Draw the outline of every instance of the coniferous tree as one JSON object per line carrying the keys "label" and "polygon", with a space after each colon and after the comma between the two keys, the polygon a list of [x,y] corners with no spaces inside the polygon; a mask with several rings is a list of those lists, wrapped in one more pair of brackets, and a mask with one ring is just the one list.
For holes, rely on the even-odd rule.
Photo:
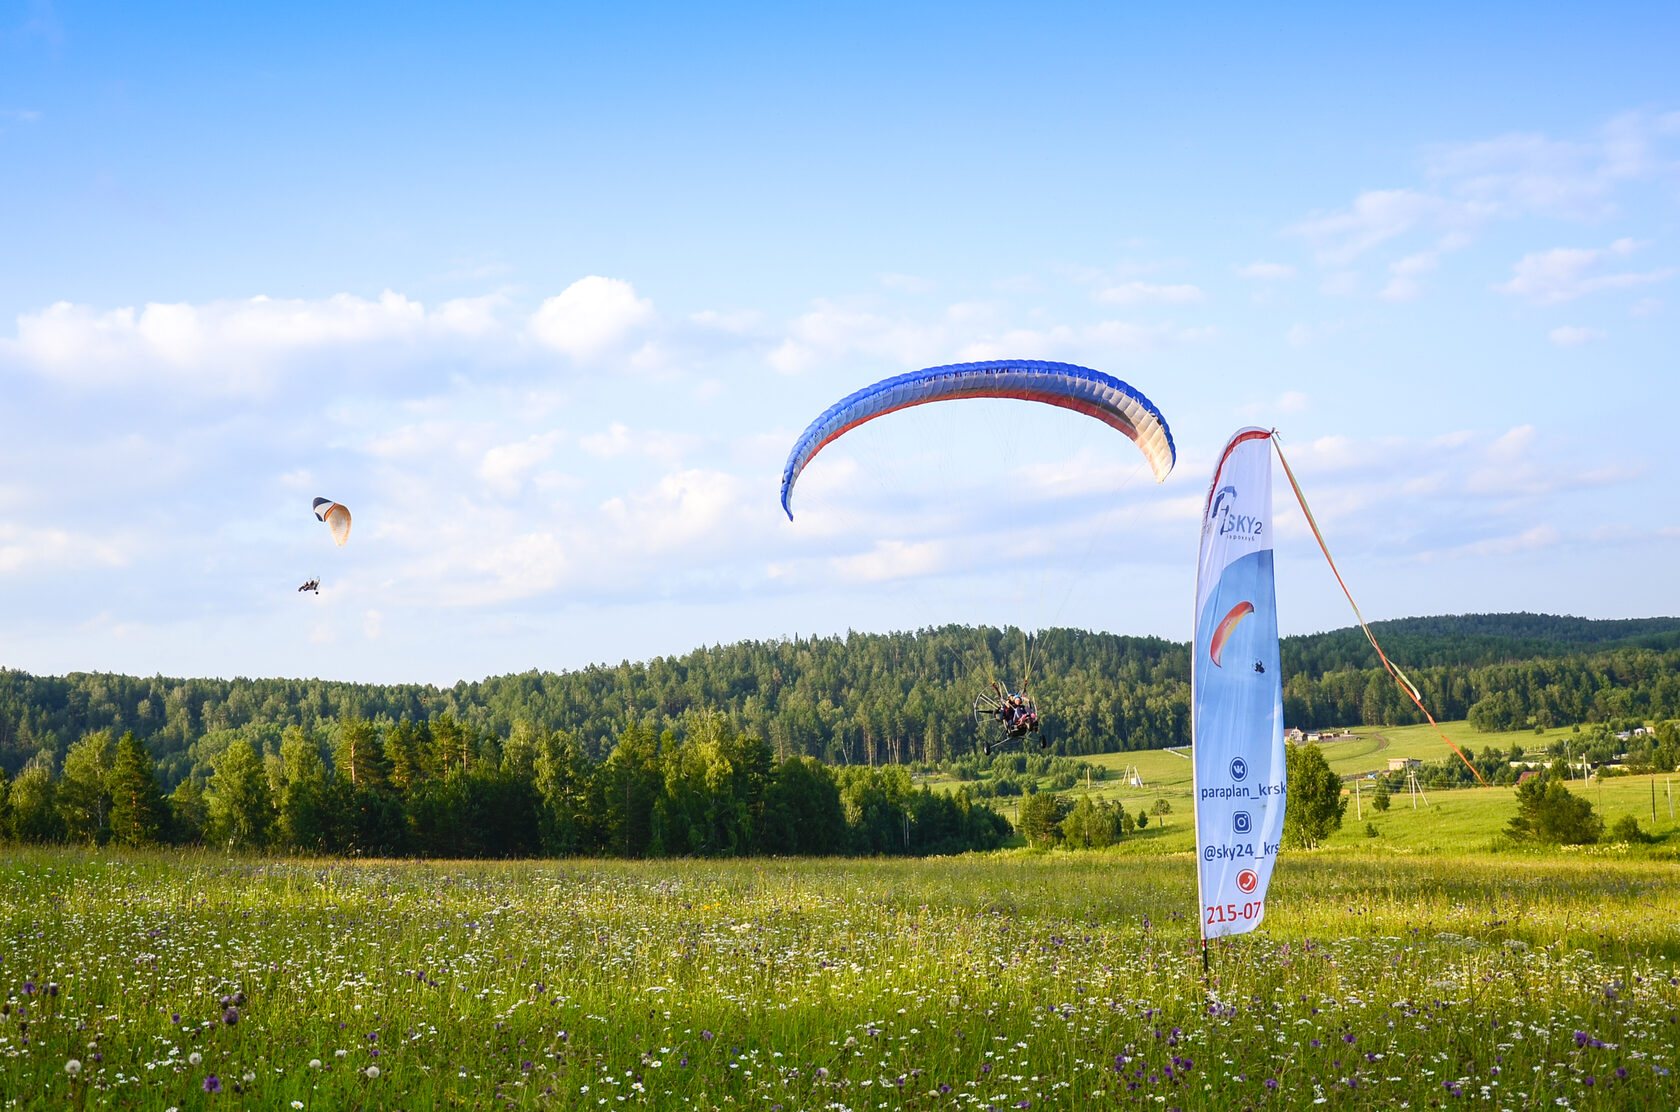
{"label": "coniferous tree", "polygon": [[195,779],[188,777],[180,782],[168,798],[168,807],[170,818],[170,839],[177,844],[197,844],[203,841],[208,819],[208,807],[203,789]]}
{"label": "coniferous tree", "polygon": [[544,852],[553,855],[570,855],[580,852],[588,840],[589,817],[584,810],[588,796],[590,771],[571,735],[562,731],[551,731],[539,739],[533,762],[532,780],[540,798],[539,839]]}
{"label": "coniferous tree", "polygon": [[290,727],[283,734],[279,756],[280,785],[277,795],[277,840],[282,847],[294,850],[321,850],[325,845],[328,826],[327,774],[317,744],[298,727]]}
{"label": "coniferous tree", "polygon": [[166,813],[151,754],[131,731],[126,731],[118,742],[109,779],[109,792],[111,800],[110,823],[113,838],[123,845],[142,846],[155,843],[164,829]]}
{"label": "coniferous tree", "polygon": [[382,792],[387,784],[386,762],[378,731],[372,722],[358,717],[340,721],[339,740],[334,756],[335,770],[359,792]]}
{"label": "coniferous tree", "polygon": [[1287,800],[1283,836],[1284,844],[1294,848],[1314,848],[1324,841],[1333,830],[1340,828],[1347,805],[1340,778],[1330,768],[1317,744],[1285,745],[1287,762]]}
{"label": "coniferous tree", "polygon": [[1372,805],[1379,812],[1385,812],[1391,806],[1391,791],[1386,777],[1379,777],[1376,782]]}
{"label": "coniferous tree", "polygon": [[1595,814],[1591,802],[1570,792],[1558,776],[1549,773],[1528,780],[1517,788],[1517,814],[1508,822],[1507,831],[1516,840],[1547,844],[1586,844],[1598,841],[1604,830],[1603,818]]}
{"label": "coniferous tree", "polygon": [[251,743],[242,737],[236,737],[216,760],[206,796],[208,837],[213,843],[242,848],[263,846],[267,843],[274,816],[274,806],[263,764]]}

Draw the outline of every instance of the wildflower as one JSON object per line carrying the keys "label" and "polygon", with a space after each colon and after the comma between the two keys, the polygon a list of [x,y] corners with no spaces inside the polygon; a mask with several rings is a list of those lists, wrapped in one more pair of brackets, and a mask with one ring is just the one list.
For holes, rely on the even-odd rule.
{"label": "wildflower", "polygon": [[247,1072],[243,1075],[242,1079],[246,1084],[250,1084],[256,1080],[256,1074],[253,1072]]}
{"label": "wildflower", "polygon": [[705,1041],[710,1042],[716,1037],[712,1032],[704,1028],[701,1033],[701,1038]]}
{"label": "wildflower", "polygon": [[347,1055],[347,1051],[343,1049],[339,1049],[334,1052],[336,1058],[341,1059],[345,1058]]}
{"label": "wildflower", "polygon": [[1269,1090],[1276,1090],[1278,1087],[1278,1081],[1274,1078],[1267,1078],[1264,1083],[1265,1087]]}
{"label": "wildflower", "polygon": [[228,1007],[222,1016],[222,1022],[230,1027],[238,1023],[239,1017],[238,1009],[233,1007]]}
{"label": "wildflower", "polygon": [[219,1077],[213,1073],[207,1076],[202,1084],[203,1090],[207,1093],[215,1094],[222,1092],[222,1086]]}
{"label": "wildflower", "polygon": [[365,1069],[364,1073],[369,1080],[377,1079],[380,1075],[380,1069],[376,1066],[370,1065]]}
{"label": "wildflower", "polygon": [[829,1071],[824,1067],[818,1067],[814,1074],[818,1080],[825,1080],[829,1075]]}
{"label": "wildflower", "polygon": [[32,981],[25,981],[22,987],[22,991],[24,995],[32,995],[36,990],[36,984]]}
{"label": "wildflower", "polygon": [[189,1064],[195,1067],[202,1063],[202,1055],[199,1051],[194,1051],[189,1054],[188,1059]]}
{"label": "wildflower", "polygon": [[308,1064],[310,1069],[322,1069],[322,1063],[320,1059],[316,1058],[310,1060]]}
{"label": "wildflower", "polygon": [[294,1109],[300,1109],[304,1108],[304,1103],[300,1100],[293,1099],[290,1106]]}
{"label": "wildflower", "polygon": [[1628,1075],[1627,1068],[1618,1066],[1615,1072],[1615,1074],[1618,1080],[1625,1080]]}
{"label": "wildflower", "polygon": [[78,1076],[82,1069],[82,1065],[80,1061],[75,1059],[69,1059],[65,1064],[64,1068],[67,1075],[73,1079]]}

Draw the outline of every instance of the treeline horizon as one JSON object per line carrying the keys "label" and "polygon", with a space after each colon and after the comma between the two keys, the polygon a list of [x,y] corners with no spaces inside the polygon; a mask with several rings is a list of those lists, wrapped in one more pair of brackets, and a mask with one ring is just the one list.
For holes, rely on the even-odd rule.
{"label": "treeline horizon", "polygon": [[679,731],[629,727],[603,762],[591,762],[568,733],[518,726],[506,740],[476,732],[446,712],[430,723],[379,725],[362,718],[342,720],[332,749],[297,726],[285,728],[276,752],[264,753],[242,736],[218,752],[207,778],[186,777],[166,796],[148,750],[133,732],[93,731],[71,744],[59,771],[37,756],[11,780],[0,773],[0,841],[41,844],[195,845],[314,854],[472,858],[611,856],[624,858],[847,855],[918,856],[999,848],[1014,832],[1008,820],[962,791],[950,795],[916,787],[905,767],[832,768],[803,755],[777,763],[761,739],[739,733],[723,713],[691,713]]}
{"label": "treeline horizon", "polygon": [[[1018,629],[948,626],[901,633],[795,638],[707,647],[679,656],[557,673],[535,671],[443,686],[288,679],[184,679],[91,673],[46,677],[0,668],[0,769],[15,777],[31,761],[59,768],[73,743],[92,732],[133,733],[154,761],[166,792],[188,779],[206,782],[219,755],[240,738],[262,756],[278,756],[285,731],[300,730],[324,754],[336,751],[344,722],[369,721],[378,730],[431,728],[444,720],[476,737],[504,742],[518,730],[565,734],[590,764],[606,761],[629,729],[681,734],[688,715],[722,713],[737,733],[762,739],[778,764],[802,755],[834,767],[939,764],[974,752],[973,698],[993,677],[1010,686],[1030,683],[1053,755],[1073,757],[1183,745],[1189,743],[1189,646],[1184,642],[1064,629],[1043,630],[1028,641]],[[1520,730],[1577,723],[1680,717],[1680,619],[1593,620],[1529,614],[1413,618],[1374,624],[1387,650],[1424,692],[1426,704],[1439,719],[1468,719],[1481,730]],[[1285,721],[1303,729],[1416,724],[1424,718],[1381,669],[1361,630],[1352,628],[1282,639]]]}

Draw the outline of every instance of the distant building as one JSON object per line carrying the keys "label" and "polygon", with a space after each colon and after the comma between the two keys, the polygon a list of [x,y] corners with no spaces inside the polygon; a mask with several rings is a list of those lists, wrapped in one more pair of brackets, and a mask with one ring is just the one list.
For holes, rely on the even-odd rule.
{"label": "distant building", "polygon": [[1298,728],[1290,727],[1285,732],[1285,741],[1292,743],[1298,743],[1303,740],[1304,736],[1303,731]]}
{"label": "distant building", "polygon": [[1420,758],[1389,758],[1388,763],[1388,771],[1403,771],[1420,767],[1422,763]]}
{"label": "distant building", "polygon": [[1535,769],[1529,769],[1521,773],[1518,778],[1517,784],[1520,785],[1542,774],[1541,770]]}

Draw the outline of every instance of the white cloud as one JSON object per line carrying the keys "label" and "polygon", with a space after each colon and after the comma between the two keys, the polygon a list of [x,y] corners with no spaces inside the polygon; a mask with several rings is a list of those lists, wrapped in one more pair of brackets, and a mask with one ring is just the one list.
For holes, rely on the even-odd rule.
{"label": "white cloud", "polygon": [[689,321],[701,328],[734,336],[744,336],[753,334],[761,327],[762,317],[757,311],[749,310],[727,313],[714,310],[702,310],[689,315]]}
{"label": "white cloud", "polygon": [[1629,315],[1636,318],[1642,318],[1656,315],[1662,308],[1664,303],[1661,299],[1653,297],[1646,297],[1635,302],[1629,309]]}
{"label": "white cloud", "polygon": [[1604,330],[1570,326],[1561,326],[1551,330],[1548,334],[1548,338],[1553,344],[1563,347],[1576,347],[1607,338],[1608,334]]}
{"label": "white cloud", "polygon": [[1329,296],[1340,297],[1350,297],[1356,294],[1361,286],[1361,278],[1358,272],[1349,270],[1331,272],[1326,275],[1319,287],[1321,292]]}
{"label": "white cloud", "polygon": [[629,335],[653,320],[652,302],[638,297],[630,282],[598,276],[588,276],[575,282],[559,294],[545,300],[528,323],[532,335],[546,346],[580,360],[592,359],[625,340]]}
{"label": "white cloud", "polygon": [[1576,220],[1600,220],[1615,213],[1614,192],[1621,183],[1648,178],[1664,165],[1656,149],[1656,137],[1664,133],[1664,116],[1654,119],[1642,113],[1623,113],[1609,120],[1586,140],[1557,140],[1541,134],[1511,134],[1483,141],[1439,147],[1431,158],[1430,172],[1455,193],[1507,216],[1530,214]]}
{"label": "white cloud", "polygon": [[624,423],[614,422],[604,431],[579,438],[579,447],[596,458],[609,459],[631,454],[641,455],[672,466],[703,443],[702,437],[689,434],[675,434],[654,430],[646,430],[634,433]]}
{"label": "white cloud", "polygon": [[529,471],[549,458],[560,438],[559,431],[540,434],[534,434],[522,440],[495,446],[485,451],[477,472],[480,478],[501,494],[510,496],[516,494]]}
{"label": "white cloud", "polygon": [[1310,217],[1286,229],[1286,234],[1302,237],[1314,245],[1316,259],[1325,266],[1345,267],[1375,247],[1420,228],[1443,233],[1460,233],[1480,223],[1489,213],[1484,207],[1409,189],[1370,190],[1357,196],[1348,208]]}
{"label": "white cloud", "polygon": [[946,564],[945,544],[937,541],[908,542],[893,540],[878,541],[872,551],[831,559],[831,565],[842,578],[854,582],[877,582],[928,575],[940,571]]}
{"label": "white cloud", "polygon": [[1642,245],[1629,238],[1621,238],[1604,248],[1556,248],[1526,255],[1514,265],[1512,280],[1494,287],[1500,292],[1522,297],[1542,305],[1556,304],[1595,292],[1633,287],[1666,280],[1675,274],[1674,267],[1645,272],[1601,272],[1605,264],[1630,256]]}
{"label": "white cloud", "polygon": [[125,566],[130,560],[130,541],[76,533],[60,527],[26,527],[0,521],[0,575],[35,567],[59,570]]}
{"label": "white cloud", "polygon": [[104,311],[60,301],[37,313],[19,314],[16,341],[0,341],[0,351],[10,351],[25,365],[63,381],[84,384],[132,384],[156,374],[194,378],[202,388],[239,394],[268,387],[276,364],[309,353],[452,336],[475,336],[493,326],[494,298],[447,302],[428,314],[423,304],[388,290],[374,301],[343,293],[319,300],[256,298],[205,303],[153,303]]}
{"label": "white cloud", "polygon": [[731,544],[742,518],[743,504],[748,495],[748,485],[737,475],[712,470],[688,469],[664,475],[652,487],[606,501],[601,507],[602,516],[617,532],[622,555],[640,555]]}
{"label": "white cloud", "polygon": [[1288,280],[1296,277],[1297,271],[1292,265],[1258,261],[1252,263],[1232,266],[1233,272],[1239,276],[1256,280],[1272,282]]}
{"label": "white cloud", "polygon": [[939,352],[947,348],[950,334],[946,324],[917,322],[904,317],[889,317],[865,308],[856,308],[826,300],[817,300],[815,307],[789,324],[787,338],[768,355],[771,366],[785,373],[796,373],[823,361],[857,354],[888,360],[903,366],[914,366],[936,361]]}
{"label": "white cloud", "polygon": [[1188,284],[1158,285],[1135,280],[1101,290],[1096,296],[1099,301],[1123,305],[1150,303],[1185,304],[1201,302],[1204,298],[1203,291],[1197,286]]}
{"label": "white cloud", "polygon": [[1439,258],[1439,251],[1425,251],[1400,259],[1390,265],[1391,280],[1378,295],[1386,300],[1401,302],[1414,300],[1421,291],[1418,277],[1437,269]]}

